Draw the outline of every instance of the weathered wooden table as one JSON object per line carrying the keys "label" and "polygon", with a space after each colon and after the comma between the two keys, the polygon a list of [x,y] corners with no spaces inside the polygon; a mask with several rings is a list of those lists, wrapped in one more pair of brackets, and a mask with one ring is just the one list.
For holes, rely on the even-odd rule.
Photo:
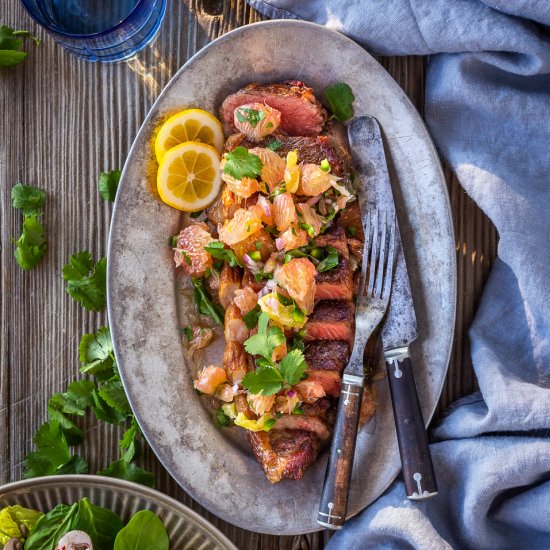
{"label": "weathered wooden table", "polygon": [[[55,43],[28,17],[17,0],[4,1],[0,23],[31,31],[45,40],[40,48],[33,48],[26,62],[12,69],[0,70],[0,111],[1,252],[0,437],[0,483],[21,479],[25,455],[32,449],[32,436],[46,417],[47,397],[63,389],[78,372],[78,343],[81,335],[107,323],[106,314],[87,313],[66,294],[60,270],[73,252],[88,249],[96,259],[106,254],[111,208],[96,192],[99,172],[121,167],[131,144],[151,104],[174,73],[192,55],[217,36],[241,25],[262,19],[241,0],[169,0],[167,14],[155,43],[132,60],[115,65],[87,64],[71,56]],[[455,340],[448,377],[436,415],[440,416],[449,403],[473,390],[476,384],[471,365],[466,331],[472,319],[484,283],[496,251],[497,233],[490,222],[465,194],[449,170],[445,170],[455,224],[458,273],[458,298]],[[9,196],[12,185],[20,181],[41,187],[48,193],[44,217],[49,249],[43,263],[27,274],[14,262],[12,238],[20,235],[21,215],[12,209]],[[322,548],[329,536],[325,533],[288,537],[267,536],[236,528],[214,517],[193,501],[168,475],[150,451],[146,452],[144,466],[156,473],[156,487],[202,513],[243,549]],[[89,418],[85,419],[86,442],[80,451],[90,463],[90,471],[97,471],[117,457],[118,430]],[[425,59],[420,57],[380,58],[380,60],[422,113],[424,94]]]}

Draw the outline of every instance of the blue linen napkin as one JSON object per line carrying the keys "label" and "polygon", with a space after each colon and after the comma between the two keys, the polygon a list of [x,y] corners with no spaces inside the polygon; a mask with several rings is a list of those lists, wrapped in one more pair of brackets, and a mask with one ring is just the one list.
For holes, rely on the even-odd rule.
{"label": "blue linen napkin", "polygon": [[300,18],[314,21],[345,33],[374,53],[386,55],[416,54],[431,55],[427,74],[425,118],[439,150],[453,168],[464,188],[496,225],[500,236],[498,254],[470,332],[472,359],[481,391],[456,403],[445,419],[431,432],[433,458],[439,484],[439,496],[418,504],[404,499],[404,485],[398,480],[387,492],[331,539],[329,548],[416,548],[549,549],[550,545],[550,2],[546,0],[311,0],[248,0],[249,4],[271,18]]}

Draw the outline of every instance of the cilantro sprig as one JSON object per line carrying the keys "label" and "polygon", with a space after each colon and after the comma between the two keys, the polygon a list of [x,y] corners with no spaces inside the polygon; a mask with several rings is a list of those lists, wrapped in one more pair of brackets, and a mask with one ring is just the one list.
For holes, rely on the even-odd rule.
{"label": "cilantro sprig", "polygon": [[201,314],[209,315],[218,324],[223,324],[224,318],[224,310],[220,305],[213,302],[209,293],[204,284],[204,279],[200,278],[192,278],[192,282],[194,289],[194,298],[197,305],[198,309]]}
{"label": "cilantro sprig", "polygon": [[249,152],[245,147],[239,146],[232,151],[225,154],[226,163],[224,167],[224,173],[228,174],[236,179],[241,180],[246,177],[249,178],[255,178],[260,175],[263,167],[263,163],[259,157]]}
{"label": "cilantro sprig", "polygon": [[99,177],[98,184],[98,189],[100,194],[103,199],[109,201],[113,202],[115,199],[121,175],[121,170],[113,170],[108,172],[102,172]]}
{"label": "cilantro sprig", "polygon": [[37,38],[33,36],[27,30],[15,30],[12,28],[1,24],[0,29],[0,67],[12,67],[24,61],[29,53],[22,50],[23,46],[23,41],[18,37],[28,37],[32,39],[37,46],[42,42]]}
{"label": "cilantro sprig", "polygon": [[354,113],[353,106],[355,99],[354,95],[350,86],[342,81],[326,88],[324,94],[330,107],[332,113],[332,117],[342,122],[348,120],[353,117]]}
{"label": "cilantro sprig", "polygon": [[238,107],[235,113],[238,121],[242,123],[248,123],[254,128],[266,117],[265,112],[250,108]]}
{"label": "cilantro sprig", "polygon": [[237,258],[234,252],[230,249],[226,249],[224,243],[219,241],[213,241],[204,247],[204,250],[210,254],[213,258],[220,259],[228,263],[232,267],[243,267],[243,263]]}
{"label": "cilantro sprig", "polygon": [[247,373],[242,382],[243,387],[251,393],[267,396],[275,394],[284,387],[289,387],[299,382],[303,377],[307,368],[307,364],[302,351],[298,349],[294,349],[281,359],[278,365],[272,360],[274,349],[286,341],[283,331],[279,327],[273,326],[268,328],[269,317],[264,312],[259,316],[258,325],[258,332],[245,341],[244,345],[247,352],[253,355],[259,355],[260,359],[256,361],[257,367],[255,371]]}
{"label": "cilantro sprig", "polygon": [[30,270],[37,265],[44,256],[47,250],[47,243],[45,237],[43,226],[39,219],[46,197],[44,191],[35,187],[26,185],[19,183],[12,188],[11,193],[12,203],[13,207],[22,211],[23,215],[22,235],[15,241],[16,247],[14,254],[16,261],[21,268],[26,271]]}
{"label": "cilantro sprig", "polygon": [[67,283],[66,287],[67,293],[83,306],[86,310],[99,311],[105,308],[106,300],[106,269],[107,267],[106,258],[102,258],[95,264],[89,251],[82,251],[71,256],[68,263],[63,266],[62,273],[63,277]]}

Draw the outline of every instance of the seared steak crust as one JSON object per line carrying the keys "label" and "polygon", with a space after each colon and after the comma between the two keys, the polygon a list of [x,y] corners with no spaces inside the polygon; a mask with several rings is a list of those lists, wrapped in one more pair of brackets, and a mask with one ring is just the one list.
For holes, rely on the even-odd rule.
{"label": "seared steak crust", "polygon": [[345,340],[351,344],[353,339],[354,305],[351,300],[321,300],[316,306],[313,312],[305,326],[306,332],[305,337],[306,341],[323,340]]}
{"label": "seared steak crust", "polygon": [[320,133],[327,118],[327,113],[320,103],[315,97],[312,89],[297,81],[289,81],[282,83],[263,85],[255,83],[249,85],[226,98],[220,108],[220,117],[223,123],[226,135],[234,134],[236,130],[233,122],[235,109],[241,105],[253,103],[263,103],[281,112],[282,116],[280,131],[290,136],[314,136]]}
{"label": "seared steak crust", "polygon": [[333,341],[316,341],[308,342],[305,346],[305,359],[310,369],[315,370],[322,370],[335,371],[341,373],[347,364],[350,354],[349,343],[346,341],[331,340]]}

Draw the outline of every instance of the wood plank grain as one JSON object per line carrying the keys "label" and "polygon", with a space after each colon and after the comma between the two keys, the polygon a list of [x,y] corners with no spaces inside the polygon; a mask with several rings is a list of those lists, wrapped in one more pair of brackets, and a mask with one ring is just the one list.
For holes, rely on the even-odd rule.
{"label": "wood plank grain", "polygon": [[[105,254],[112,206],[100,199],[95,186],[99,172],[121,166],[140,125],[153,102],[175,71],[192,55],[211,40],[235,27],[263,19],[242,0],[169,0],[167,14],[155,43],[130,61],[114,65],[87,64],[71,57],[30,20],[17,0],[5,1],[1,22],[20,28],[28,28],[45,40],[40,48],[32,50],[25,64],[1,73],[0,104],[6,106],[0,118],[0,179],[3,183],[0,205],[1,233],[0,266],[2,276],[0,323],[0,482],[21,479],[23,458],[32,447],[31,437],[46,417],[46,397],[62,389],[78,372],[78,342],[82,333],[91,332],[107,322],[105,314],[87,313],[66,294],[59,270],[73,252],[87,248],[97,258]],[[457,328],[449,373],[439,411],[476,386],[469,359],[467,331],[496,251],[496,233],[488,220],[466,195],[448,169],[447,176],[456,231],[459,276]],[[50,248],[43,262],[29,274],[20,271],[13,259],[11,239],[20,232],[21,216],[10,207],[9,188],[19,180],[44,188],[48,194],[44,218]],[[182,501],[209,519],[243,549],[321,549],[329,538],[327,532],[291,537],[272,537],[237,528],[207,513],[174,482],[149,450],[145,450],[144,465],[156,473],[158,489]],[[86,417],[82,423],[88,440],[79,450],[90,462],[91,472],[101,468],[117,456],[120,430]],[[423,103],[425,60],[421,57],[381,58],[380,60],[421,111]]]}

